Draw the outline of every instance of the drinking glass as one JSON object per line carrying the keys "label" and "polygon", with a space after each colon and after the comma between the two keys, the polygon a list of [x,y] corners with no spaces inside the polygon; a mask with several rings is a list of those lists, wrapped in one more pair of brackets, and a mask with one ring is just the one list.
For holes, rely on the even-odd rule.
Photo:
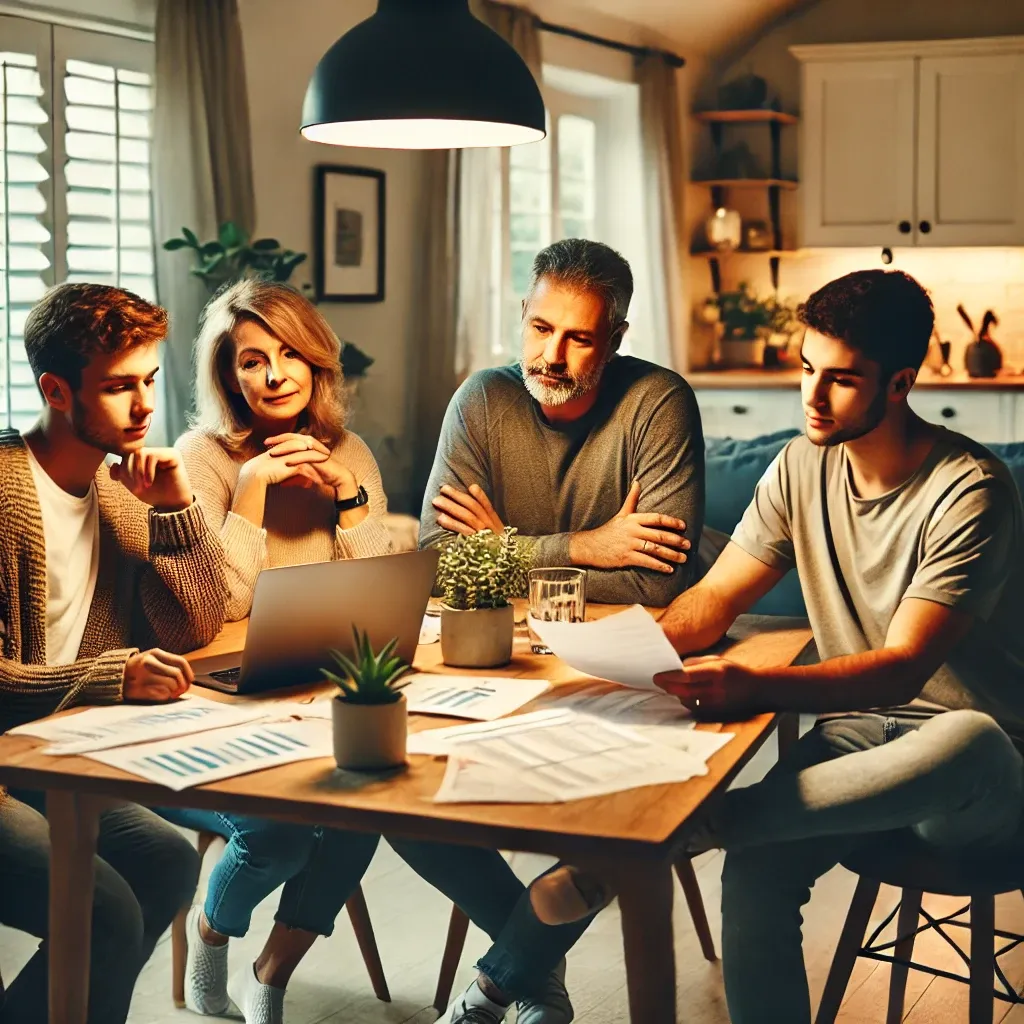
{"label": "drinking glass", "polygon": [[[529,570],[529,618],[543,621],[584,622],[586,602],[585,591],[586,575],[585,570],[570,568],[545,568]],[[531,651],[536,654],[552,654],[551,650],[543,643],[538,635],[530,628]]]}

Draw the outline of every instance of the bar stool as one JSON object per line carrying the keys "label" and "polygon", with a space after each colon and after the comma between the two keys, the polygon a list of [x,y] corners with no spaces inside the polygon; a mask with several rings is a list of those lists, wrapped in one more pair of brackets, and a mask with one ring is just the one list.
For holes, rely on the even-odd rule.
{"label": "bar stool", "polygon": [[[969,985],[969,1024],[992,1024],[994,997],[1010,1003],[1024,1002],[999,966],[998,958],[1024,941],[1024,936],[995,929],[994,907],[996,895],[1020,891],[1024,881],[1024,865],[1019,850],[994,853],[983,851],[943,852],[919,840],[910,830],[883,833],[842,861],[843,866],[860,876],[825,986],[815,1024],[834,1024],[857,958],[864,957],[892,964],[886,1024],[900,1024],[909,970],[913,969]],[[916,963],[911,960],[916,936],[931,929],[939,933],[955,949],[969,970],[966,976]],[[870,916],[882,883],[902,889],[900,903],[865,941]],[[920,906],[924,893],[966,897],[968,901],[959,911],[937,919]],[[970,934],[969,953],[964,951],[946,929],[968,929]],[[893,942],[879,943],[879,936],[898,914],[897,935]],[[1006,941],[998,950],[994,949],[996,936]],[[993,989],[994,978],[998,978],[999,986]],[[961,920],[969,912],[969,923]]]}

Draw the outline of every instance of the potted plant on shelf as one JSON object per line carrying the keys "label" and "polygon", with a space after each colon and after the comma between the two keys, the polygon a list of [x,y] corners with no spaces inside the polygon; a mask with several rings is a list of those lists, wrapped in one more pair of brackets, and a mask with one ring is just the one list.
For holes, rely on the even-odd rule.
{"label": "potted plant on shelf", "polygon": [[[163,242],[163,248],[168,251],[187,249],[194,253],[195,264],[189,273],[202,281],[211,295],[227,284],[248,276],[259,276],[275,282],[288,283],[294,270],[308,259],[307,254],[282,247],[277,239],[267,237],[251,240],[241,228],[230,220],[220,225],[217,238],[205,243],[200,242],[195,232],[186,227],[182,227],[182,234]],[[363,377],[374,360],[351,342],[342,341],[341,361],[343,374],[351,392],[356,382]],[[307,298],[311,298],[312,286],[306,281],[300,287]]]}
{"label": "potted plant on shelf", "polygon": [[442,599],[441,624],[441,648],[443,663],[457,667],[484,668],[506,664],[511,658],[514,623],[514,610],[510,600],[525,593],[529,558],[517,539],[515,528],[506,527],[500,536],[486,530],[469,536],[457,535],[442,547],[438,565],[437,580]]}
{"label": "potted plant on shelf", "polygon": [[378,654],[373,651],[369,637],[353,627],[355,645],[353,659],[336,650],[331,651],[332,659],[344,674],[340,675],[326,668],[321,670],[325,678],[337,684],[339,691],[332,703],[333,738],[335,759],[339,768],[359,770],[385,769],[402,765],[406,762],[407,704],[405,696],[395,688],[395,683],[409,666],[394,654],[397,638],[390,640]]}
{"label": "potted plant on shelf", "polygon": [[[784,349],[790,334],[797,328],[796,312],[792,304],[772,296],[766,299],[759,299],[751,287],[742,282],[736,291],[720,293],[708,302],[717,306],[719,316],[720,344],[723,364],[727,366],[752,366],[779,365],[780,348]],[[770,344],[774,358],[766,359],[767,348]]]}

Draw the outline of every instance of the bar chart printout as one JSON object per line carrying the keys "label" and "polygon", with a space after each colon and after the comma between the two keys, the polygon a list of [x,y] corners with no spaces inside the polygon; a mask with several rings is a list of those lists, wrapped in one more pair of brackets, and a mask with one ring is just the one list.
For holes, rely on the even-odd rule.
{"label": "bar chart printout", "polygon": [[547,680],[473,676],[449,676],[424,673],[412,676],[403,689],[410,713],[435,714],[484,721],[490,721],[512,713],[550,688],[550,684]]}
{"label": "bar chart printout", "polygon": [[90,753],[86,756],[132,774],[177,790],[297,761],[332,756],[332,723],[322,720],[304,720],[248,724],[211,731],[196,735]]}

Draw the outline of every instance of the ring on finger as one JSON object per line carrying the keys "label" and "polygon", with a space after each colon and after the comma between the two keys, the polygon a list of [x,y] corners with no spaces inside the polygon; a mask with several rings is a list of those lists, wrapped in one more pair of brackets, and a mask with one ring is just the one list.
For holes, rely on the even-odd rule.
{"label": "ring on finger", "polygon": [[645,553],[647,552],[651,541],[645,539],[641,550]]}

